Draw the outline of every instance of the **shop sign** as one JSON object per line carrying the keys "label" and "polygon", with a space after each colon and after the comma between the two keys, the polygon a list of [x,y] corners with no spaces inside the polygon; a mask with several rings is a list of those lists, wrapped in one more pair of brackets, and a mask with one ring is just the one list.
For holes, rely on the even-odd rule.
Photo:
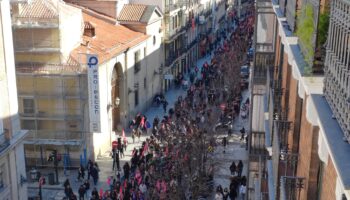
{"label": "shop sign", "polygon": [[100,117],[100,105],[99,84],[99,77],[98,62],[98,58],[96,55],[92,55],[88,54],[87,56],[87,60],[88,82],[89,104],[89,111],[90,127],[90,131],[93,132],[101,132]]}

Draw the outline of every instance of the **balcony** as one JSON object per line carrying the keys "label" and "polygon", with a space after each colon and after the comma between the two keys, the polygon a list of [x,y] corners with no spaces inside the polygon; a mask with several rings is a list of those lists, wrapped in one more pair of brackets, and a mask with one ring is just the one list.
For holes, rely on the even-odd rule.
{"label": "balcony", "polygon": [[170,14],[172,12],[181,8],[180,4],[176,4],[171,2],[168,3],[170,4],[166,4],[165,7],[165,14]]}
{"label": "balcony", "polygon": [[82,138],[82,132],[80,131],[56,131],[44,130],[40,130],[34,131],[36,130],[31,130],[27,136],[26,135],[26,140],[49,140],[81,140]]}
{"label": "balcony", "polygon": [[169,57],[166,59],[165,60],[165,66],[169,67],[172,66],[175,61],[180,59],[182,55],[186,52],[186,48],[182,48],[178,49],[177,51],[174,51],[169,53]]}
{"label": "balcony", "polygon": [[286,176],[282,176],[280,179],[280,200],[287,200],[296,199],[300,199],[300,193],[301,191],[304,187],[304,178],[302,177]]}
{"label": "balcony", "polygon": [[167,42],[168,43],[172,41],[178,37],[179,36],[185,33],[187,29],[187,28],[186,24],[185,26],[180,26],[175,29],[168,31],[165,32],[165,38],[164,36],[165,42]]}
{"label": "balcony", "polygon": [[87,69],[85,65],[71,64],[55,64],[35,63],[19,63],[17,64],[16,65],[16,73],[20,74],[21,73],[26,74],[30,73],[41,74],[63,74],[61,75],[70,74],[74,74],[78,75],[87,73]]}
{"label": "balcony", "polygon": [[[28,119],[49,120],[56,120],[60,121],[65,120],[82,120],[83,118],[82,114],[67,114],[63,113],[66,111],[62,110],[61,109],[60,113],[51,113],[44,111],[39,111],[36,113],[20,113],[21,120],[22,119]],[[70,110],[66,112],[70,112],[72,113],[74,112]]]}

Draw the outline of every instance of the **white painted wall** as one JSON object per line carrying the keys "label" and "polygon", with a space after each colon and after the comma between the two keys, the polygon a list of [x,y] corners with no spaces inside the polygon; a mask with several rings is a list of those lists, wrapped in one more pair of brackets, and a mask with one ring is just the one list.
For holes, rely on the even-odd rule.
{"label": "white painted wall", "polygon": [[83,34],[84,26],[82,14],[82,10],[69,5],[67,5],[64,3],[58,3],[59,17],[60,40],[60,45],[61,49],[60,49],[63,57],[62,62],[66,61],[72,50],[80,45],[81,41],[81,38]]}
{"label": "white painted wall", "polygon": [[23,144],[19,141],[23,138],[16,137],[20,135],[20,126],[18,112],[18,108],[17,91],[15,71],[13,45],[11,22],[9,0],[2,0],[0,3],[0,46],[0,78],[1,104],[0,121],[6,118],[10,120],[10,124],[4,124],[5,128],[9,130],[9,134],[10,143],[9,150],[7,150],[0,152],[0,168],[1,166],[5,177],[4,189],[0,191],[0,199],[23,200],[28,199],[26,185],[21,187],[19,184],[20,180],[19,178],[21,174],[26,177],[24,161],[24,157]]}

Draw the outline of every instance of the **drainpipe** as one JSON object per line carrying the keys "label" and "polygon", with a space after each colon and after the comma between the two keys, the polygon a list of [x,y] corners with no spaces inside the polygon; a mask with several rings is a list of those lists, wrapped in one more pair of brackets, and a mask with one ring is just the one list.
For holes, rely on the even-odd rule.
{"label": "drainpipe", "polygon": [[124,60],[125,63],[124,64],[125,71],[124,72],[123,85],[124,99],[123,111],[124,119],[122,123],[123,127],[124,127],[129,120],[129,115],[128,117],[129,112],[129,108],[128,87],[127,81],[128,67],[128,60],[127,62],[128,56],[127,56],[129,49],[128,47],[124,52],[125,55]]}

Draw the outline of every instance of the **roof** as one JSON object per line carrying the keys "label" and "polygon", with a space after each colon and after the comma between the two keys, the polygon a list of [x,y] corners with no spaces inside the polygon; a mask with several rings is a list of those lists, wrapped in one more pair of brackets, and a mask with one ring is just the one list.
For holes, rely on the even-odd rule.
{"label": "roof", "polygon": [[72,51],[71,55],[73,59],[74,59],[80,63],[84,63],[85,59],[81,57],[86,53],[91,54],[96,54],[99,58],[99,62],[102,63],[112,58],[126,50],[133,47],[146,40],[149,36],[142,33],[133,31],[124,26],[120,25],[116,25],[103,20],[101,16],[97,16],[96,17],[97,13],[93,14],[92,15],[90,11],[88,15],[83,9],[83,18],[85,26],[91,26],[95,28],[95,36],[93,37],[83,36],[83,41],[81,45]]}
{"label": "roof", "polygon": [[118,21],[129,22],[140,22],[145,23],[149,22],[154,11],[157,10],[157,11],[161,18],[162,16],[157,8],[157,6],[153,5],[130,4],[125,4],[120,12],[119,16],[118,17]]}
{"label": "roof", "polygon": [[329,149],[333,162],[339,173],[339,177],[342,181],[346,190],[350,189],[350,156],[349,158],[350,150],[350,144],[349,144],[343,140],[344,134],[341,128],[336,119],[332,118],[333,113],[325,98],[321,95],[317,94],[312,94],[311,97],[319,117],[319,124],[324,133],[324,137],[330,149]]}
{"label": "roof", "polygon": [[50,0],[32,0],[34,1],[30,1],[30,3],[26,4],[21,4],[21,8],[22,7],[19,13],[18,17],[27,18],[41,18],[48,19],[57,18],[58,16],[58,14],[57,5],[54,5],[54,2]]}

